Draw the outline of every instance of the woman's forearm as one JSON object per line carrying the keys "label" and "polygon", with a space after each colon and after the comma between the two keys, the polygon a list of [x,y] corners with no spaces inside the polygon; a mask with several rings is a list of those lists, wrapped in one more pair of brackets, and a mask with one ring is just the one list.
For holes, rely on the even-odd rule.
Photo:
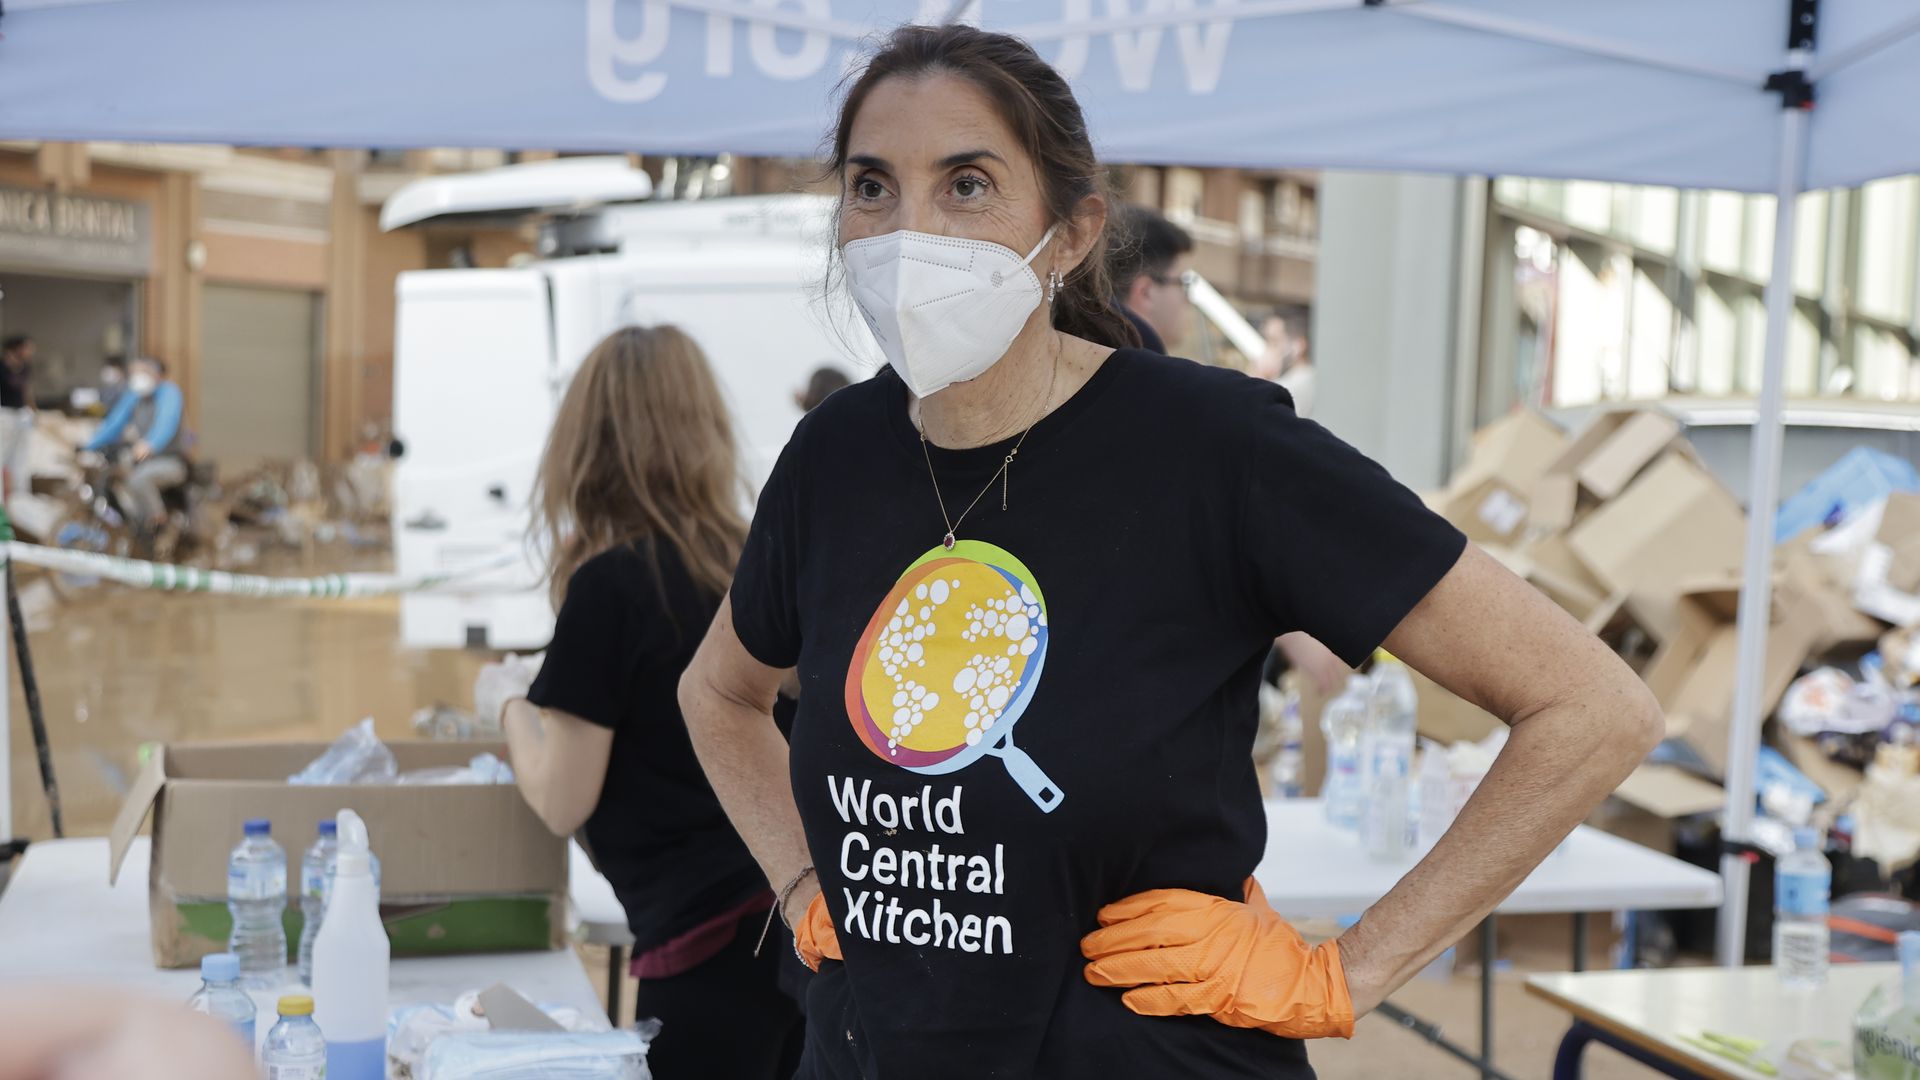
{"label": "woman's forearm", "polygon": [[502,709],[501,724],[508,747],[509,763],[513,769],[516,783],[524,799],[544,820],[546,816],[546,800],[548,792],[548,758],[545,735],[540,725],[537,708],[523,697],[509,700]]}
{"label": "woman's forearm", "polygon": [[516,782],[524,799],[555,835],[569,835],[582,827],[595,809],[603,789],[613,734],[559,709],[542,710],[523,697],[509,701],[501,714]]}
{"label": "woman's forearm", "polygon": [[[811,861],[789,778],[787,745],[771,717],[771,692],[765,706],[714,681],[709,667],[696,660],[681,683],[681,704],[694,749],[719,801],[770,883],[777,890],[795,877]],[[818,889],[810,880],[791,894],[786,914],[790,922]]]}
{"label": "woman's forearm", "polygon": [[1490,913],[1643,758],[1661,730],[1658,709],[1636,680],[1596,689],[1583,700],[1575,696],[1515,722],[1508,743],[1455,822],[1427,856],[1338,940],[1357,1014],[1371,1009]]}

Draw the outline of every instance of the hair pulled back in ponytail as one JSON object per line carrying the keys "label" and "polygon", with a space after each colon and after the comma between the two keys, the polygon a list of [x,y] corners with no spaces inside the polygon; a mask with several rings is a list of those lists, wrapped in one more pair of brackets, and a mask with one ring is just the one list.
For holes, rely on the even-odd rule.
{"label": "hair pulled back in ponytail", "polygon": [[[831,139],[831,167],[836,175],[846,166],[852,122],[874,87],[887,78],[946,74],[967,80],[984,93],[1035,164],[1053,221],[1071,223],[1088,195],[1105,194],[1105,172],[1096,158],[1081,108],[1064,79],[1023,40],[963,25],[929,26],[910,25],[895,30],[848,87]],[[1138,331],[1115,306],[1105,264],[1108,231],[1103,229],[1079,265],[1068,275],[1052,306],[1053,326],[1060,331],[1114,348],[1140,345]]]}

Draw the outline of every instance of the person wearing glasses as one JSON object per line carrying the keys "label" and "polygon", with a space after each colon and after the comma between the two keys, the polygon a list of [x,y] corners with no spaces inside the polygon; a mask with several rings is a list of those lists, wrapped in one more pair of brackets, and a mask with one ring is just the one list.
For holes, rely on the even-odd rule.
{"label": "person wearing glasses", "polygon": [[1189,270],[1194,243],[1190,235],[1154,210],[1133,204],[1116,206],[1115,237],[1108,250],[1107,265],[1118,309],[1136,328],[1147,351],[1166,354],[1168,342],[1177,344],[1184,340],[1190,327],[1191,309],[1183,278]]}

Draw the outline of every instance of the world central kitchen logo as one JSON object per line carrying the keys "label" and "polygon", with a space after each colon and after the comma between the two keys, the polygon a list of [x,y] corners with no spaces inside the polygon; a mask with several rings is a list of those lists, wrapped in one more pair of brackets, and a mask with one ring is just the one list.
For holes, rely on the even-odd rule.
{"label": "world central kitchen logo", "polygon": [[[994,26],[1030,40],[1065,78],[1075,80],[1086,68],[1098,44],[1106,47],[1122,90],[1137,93],[1183,89],[1194,96],[1213,93],[1222,75],[1238,0],[1060,0],[1057,19],[1038,18],[1032,26]],[[741,59],[740,40],[744,36],[745,59],[762,77],[782,81],[808,80],[830,72],[837,79],[858,66],[874,26],[833,18],[831,0],[755,0],[742,4],[703,0],[681,10],[679,56],[691,53],[685,38],[702,36],[703,74],[708,78],[732,78]],[[650,101],[668,88],[669,72],[648,69],[666,57],[675,28],[674,0],[587,0],[587,76],[597,95],[625,105]],[[936,25],[951,15],[952,0],[920,0],[914,23]],[[1171,43],[1174,63],[1161,64],[1164,47]],[[1031,5],[1020,5],[1023,19],[1038,16]]]}

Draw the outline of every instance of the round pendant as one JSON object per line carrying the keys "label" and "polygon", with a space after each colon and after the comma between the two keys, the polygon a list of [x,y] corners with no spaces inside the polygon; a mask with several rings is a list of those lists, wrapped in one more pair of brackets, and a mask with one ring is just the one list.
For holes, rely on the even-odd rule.
{"label": "round pendant", "polygon": [[945,549],[949,550],[953,549],[956,543],[955,536],[950,532],[943,537],[943,545]]}

